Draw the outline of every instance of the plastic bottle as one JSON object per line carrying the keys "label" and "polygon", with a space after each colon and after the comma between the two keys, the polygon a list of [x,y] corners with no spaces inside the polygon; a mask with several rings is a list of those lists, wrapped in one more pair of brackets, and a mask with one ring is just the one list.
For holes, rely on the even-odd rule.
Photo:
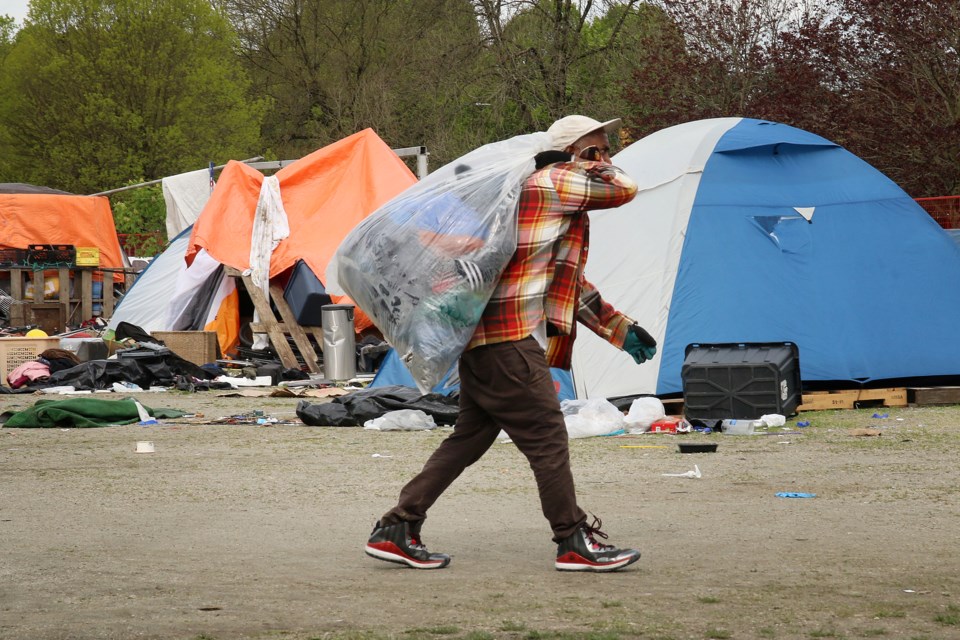
{"label": "plastic bottle", "polygon": [[721,430],[726,435],[749,435],[753,434],[758,421],[757,420],[735,419],[725,419],[721,421]]}

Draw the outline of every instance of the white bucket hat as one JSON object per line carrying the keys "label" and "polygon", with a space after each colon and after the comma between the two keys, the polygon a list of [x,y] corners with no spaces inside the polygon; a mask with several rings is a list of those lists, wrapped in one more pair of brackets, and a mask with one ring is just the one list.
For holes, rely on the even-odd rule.
{"label": "white bucket hat", "polygon": [[610,134],[618,130],[622,124],[621,119],[617,118],[603,122],[581,115],[571,115],[562,118],[553,123],[547,131],[551,138],[553,149],[562,150],[571,145],[585,135],[602,129],[605,133]]}

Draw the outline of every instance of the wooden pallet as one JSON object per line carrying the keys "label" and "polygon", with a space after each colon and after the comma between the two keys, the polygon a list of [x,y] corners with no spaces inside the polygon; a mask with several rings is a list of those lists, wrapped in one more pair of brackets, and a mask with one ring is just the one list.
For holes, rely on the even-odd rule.
{"label": "wooden pallet", "polygon": [[683,415],[684,409],[684,401],[682,397],[680,398],[661,399],[664,406],[666,415],[670,416],[675,415]]}
{"label": "wooden pallet", "polygon": [[295,316],[283,296],[283,291],[278,285],[271,283],[269,287],[270,297],[281,316],[282,322],[276,319],[270,304],[259,287],[253,284],[252,278],[229,266],[225,274],[240,280],[250,296],[259,317],[259,322],[250,324],[253,333],[266,333],[283,366],[287,368],[300,368],[296,357],[286,338],[287,334],[292,337],[310,373],[320,373],[319,359],[307,335],[308,329],[313,335],[318,345],[322,350],[322,331],[316,327],[305,328],[297,323]]}
{"label": "wooden pallet", "polygon": [[814,411],[838,409],[851,409],[869,406],[902,407],[908,404],[906,388],[885,388],[883,389],[861,389],[826,391],[806,393],[802,395],[802,403],[796,411]]}
{"label": "wooden pallet", "polygon": [[921,388],[907,388],[907,398],[910,403],[922,406],[929,405],[937,405],[960,404],[960,387],[925,387]]}

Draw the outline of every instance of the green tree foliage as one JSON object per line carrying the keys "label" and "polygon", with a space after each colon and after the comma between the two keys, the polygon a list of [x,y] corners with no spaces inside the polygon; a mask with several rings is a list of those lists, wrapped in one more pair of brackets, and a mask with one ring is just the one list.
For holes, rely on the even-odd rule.
{"label": "green tree foliage", "polygon": [[249,82],[231,49],[237,40],[229,24],[203,0],[33,0],[25,26],[19,31],[0,71],[0,146],[9,151],[0,160],[0,178],[42,184],[80,193],[96,192],[141,179],[153,179],[203,166],[209,161],[252,156],[259,148],[259,126],[267,105],[264,100],[248,99]]}
{"label": "green tree foliage", "polygon": [[0,15],[0,65],[2,65],[7,54],[12,47],[14,36],[16,29],[16,25],[12,17],[5,15]]}
{"label": "green tree foliage", "polygon": [[464,88],[473,72],[472,60],[476,53],[477,27],[468,2],[443,0],[224,0],[224,4],[240,36],[240,52],[260,92],[271,97],[275,105],[264,126],[265,145],[281,157],[296,157],[369,126],[394,147],[418,146],[429,142],[433,153],[447,148],[447,129],[464,106]]}
{"label": "green tree foliage", "polygon": [[839,61],[848,71],[850,80],[845,102],[858,117],[847,125],[851,149],[877,166],[915,197],[960,194],[960,5],[954,0],[917,0],[913,2],[896,2],[892,0],[838,0],[844,31]]}
{"label": "green tree foliage", "polygon": [[878,168],[914,196],[960,193],[960,9],[954,0],[927,0],[905,3],[892,0],[658,0],[672,26],[648,33],[643,48],[649,53],[634,69],[632,86],[626,91],[632,105],[630,122],[641,135],[681,122],[710,117],[743,116],[782,122],[814,132],[843,145]]}
{"label": "green tree foliage", "polygon": [[162,189],[158,184],[116,193],[111,196],[111,206],[117,233],[122,236],[136,236],[136,242],[130,242],[130,248],[137,255],[142,257],[155,255],[166,247],[166,209]]}
{"label": "green tree foliage", "polygon": [[474,5],[484,33],[488,66],[501,92],[502,102],[509,104],[517,120],[517,128],[526,131],[545,128],[555,119],[571,113],[583,113],[598,118],[617,116],[622,103],[616,92],[610,91],[611,82],[622,83],[626,78],[616,78],[616,70],[623,70],[636,56],[635,37],[644,27],[648,12],[637,12],[640,0],[475,0]]}

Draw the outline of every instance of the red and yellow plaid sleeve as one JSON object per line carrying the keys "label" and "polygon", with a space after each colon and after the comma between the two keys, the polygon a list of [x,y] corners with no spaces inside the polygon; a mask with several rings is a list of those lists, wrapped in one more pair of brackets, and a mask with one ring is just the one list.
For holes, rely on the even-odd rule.
{"label": "red and yellow plaid sleeve", "polygon": [[583,280],[577,319],[599,336],[616,346],[621,348],[626,338],[628,328],[634,321],[618,311],[611,305],[603,300],[597,289],[589,281]]}

